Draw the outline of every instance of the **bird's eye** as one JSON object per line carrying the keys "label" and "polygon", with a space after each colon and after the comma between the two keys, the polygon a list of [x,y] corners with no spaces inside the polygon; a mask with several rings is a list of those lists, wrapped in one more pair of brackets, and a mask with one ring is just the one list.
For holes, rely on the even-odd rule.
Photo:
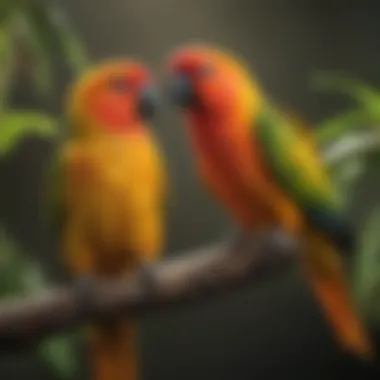
{"label": "bird's eye", "polygon": [[197,77],[199,77],[203,78],[208,77],[214,72],[214,68],[210,65],[202,65],[197,72]]}
{"label": "bird's eye", "polygon": [[124,77],[113,77],[109,79],[109,85],[111,89],[118,92],[123,93],[129,92],[130,88],[130,87],[127,81]]}

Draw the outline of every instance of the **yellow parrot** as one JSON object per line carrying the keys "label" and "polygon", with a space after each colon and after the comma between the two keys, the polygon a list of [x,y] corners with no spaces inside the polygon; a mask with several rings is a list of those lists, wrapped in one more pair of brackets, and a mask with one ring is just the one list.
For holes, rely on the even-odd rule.
{"label": "yellow parrot", "polygon": [[[114,278],[128,271],[140,270],[149,287],[153,278],[148,264],[157,259],[165,242],[164,218],[167,181],[164,160],[157,143],[148,128],[147,121],[153,115],[156,108],[156,99],[153,80],[147,68],[140,62],[129,60],[115,60],[99,64],[74,83],[68,94],[67,111],[70,136],[61,149],[56,161],[53,197],[62,221],[61,225],[63,249],[66,263],[77,285],[85,307],[91,307],[91,283],[93,279]],[[138,378],[138,363],[135,321],[126,317],[116,317],[108,322],[91,328],[89,337],[93,378],[97,380],[134,380]]]}

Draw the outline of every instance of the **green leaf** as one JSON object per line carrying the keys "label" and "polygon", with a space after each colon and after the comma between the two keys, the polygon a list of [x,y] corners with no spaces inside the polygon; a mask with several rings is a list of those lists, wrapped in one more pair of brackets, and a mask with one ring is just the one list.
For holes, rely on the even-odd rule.
{"label": "green leaf", "polygon": [[6,104],[12,83],[14,68],[13,70],[14,60],[13,31],[8,23],[3,22],[0,26],[0,112],[6,108],[7,104]]}
{"label": "green leaf", "polygon": [[377,128],[377,125],[380,124],[380,90],[377,89],[358,80],[351,78],[346,75],[338,74],[318,73],[313,80],[315,89],[333,91],[343,93],[349,96],[358,103],[357,107],[353,109],[331,118],[321,123],[317,128],[317,137],[320,143],[325,143],[337,138],[348,131],[362,129]]}
{"label": "green leaf", "polygon": [[355,265],[354,280],[354,290],[361,309],[368,320],[374,322],[378,325],[380,324],[380,251],[380,208],[376,208],[372,213],[364,225],[362,229],[358,246],[358,254]]}
{"label": "green leaf", "polygon": [[[1,253],[0,264],[0,297],[25,296],[38,293],[45,289],[50,285],[40,266],[28,256],[23,254],[18,246],[5,234],[4,230],[0,230],[0,249]],[[51,338],[46,339],[39,345],[38,350],[43,359],[49,364],[61,379],[68,379],[72,378],[78,364],[75,350],[75,346],[77,334],[62,334]]]}
{"label": "green leaf", "polygon": [[87,66],[87,57],[85,53],[84,48],[76,36],[65,17],[62,11],[56,4],[51,2],[43,4],[35,2],[30,2],[24,7],[23,11],[18,13],[14,21],[17,25],[17,30],[22,39],[23,47],[31,57],[32,63],[29,68],[36,89],[41,96],[45,96],[50,94],[54,87],[55,73],[54,69],[62,63],[66,64],[73,71],[75,75],[80,74]]}
{"label": "green leaf", "polygon": [[338,92],[347,94],[347,95],[360,104],[369,112],[375,114],[380,118],[380,90],[370,86],[367,84],[356,79],[349,77],[348,75],[327,73],[319,73],[315,75],[313,82],[315,88],[321,90]]}
{"label": "green leaf", "polygon": [[348,206],[352,201],[356,191],[358,183],[364,176],[366,172],[366,157],[362,153],[357,155],[353,155],[342,162],[330,168],[332,175],[333,179],[340,190],[343,197],[344,205]]}
{"label": "green leaf", "polygon": [[379,148],[370,152],[368,152],[367,159],[367,167],[368,171],[372,171],[377,173],[380,166],[380,146]]}
{"label": "green leaf", "polygon": [[57,124],[55,119],[45,114],[32,111],[14,111],[12,112],[8,112],[0,118],[0,157],[10,153],[25,137],[35,136],[45,138],[49,138],[55,136],[58,132]]}
{"label": "green leaf", "polygon": [[354,156],[362,155],[368,157],[372,153],[379,151],[380,147],[380,135],[375,131],[368,132],[365,132],[352,134],[352,133],[344,135],[342,138],[338,139],[324,148],[323,155],[326,162],[330,167],[332,167]]}
{"label": "green leaf", "polygon": [[28,7],[27,14],[29,19],[42,46],[44,46],[45,51],[49,53],[52,60],[56,63],[65,62],[75,74],[79,74],[87,67],[88,61],[84,48],[76,36],[62,10],[55,3],[51,2],[48,5],[42,6],[38,4],[33,4]]}
{"label": "green leaf", "polygon": [[19,12],[15,18],[14,22],[16,26],[18,34],[22,43],[22,49],[25,50],[31,61],[28,68],[33,81],[33,83],[37,92],[40,96],[46,96],[52,93],[54,79],[52,63],[50,54],[40,36],[39,32],[36,28],[34,22],[29,13],[21,13]]}
{"label": "green leaf", "polygon": [[10,14],[12,9],[12,5],[13,5],[15,0],[1,0],[0,3],[0,23],[4,23],[8,18]]}
{"label": "green leaf", "polygon": [[374,165],[378,162],[380,155],[380,137],[376,130],[364,133],[346,134],[324,149],[323,156],[326,163],[337,185],[341,189],[345,199],[345,204],[349,205],[352,200],[357,188],[358,183],[371,171]]}
{"label": "green leaf", "polygon": [[62,56],[66,58],[66,62],[75,75],[79,75],[89,66],[89,59],[83,45],[70,25],[62,9],[52,2],[47,9],[49,19],[55,30],[60,47]]}
{"label": "green leaf", "polygon": [[371,125],[375,124],[377,121],[363,109],[356,108],[331,117],[316,125],[315,126],[315,135],[319,144],[324,145],[332,142],[342,137],[346,134],[358,130],[369,129]]}
{"label": "green leaf", "polygon": [[20,294],[24,293],[24,288],[22,282],[22,273],[24,264],[19,252],[17,248],[13,242],[9,238],[5,233],[2,228],[0,231],[0,249],[1,253],[0,260],[0,297],[7,296],[15,294]]}
{"label": "green leaf", "polygon": [[39,346],[39,352],[44,359],[48,361],[53,370],[58,374],[61,379],[71,379],[77,370],[78,362],[76,355],[75,348],[77,341],[77,333],[65,333],[43,341]]}

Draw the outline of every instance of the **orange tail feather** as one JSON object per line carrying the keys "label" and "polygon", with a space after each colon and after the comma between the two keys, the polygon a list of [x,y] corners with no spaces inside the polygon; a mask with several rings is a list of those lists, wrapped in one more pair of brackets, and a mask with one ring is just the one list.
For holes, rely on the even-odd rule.
{"label": "orange tail feather", "polygon": [[356,312],[354,303],[352,299],[347,277],[345,272],[344,263],[336,249],[321,236],[313,232],[308,237],[308,242],[309,246],[307,254],[303,256],[308,278],[315,294],[331,327],[338,342],[343,349],[352,353],[364,360],[369,360],[373,358],[374,354],[374,350],[371,341],[358,313]]}
{"label": "orange tail feather", "polygon": [[92,353],[91,362],[93,373],[92,379],[96,380],[137,380],[137,367],[136,336],[135,324],[128,320],[124,320],[104,326],[94,328],[91,337]]}

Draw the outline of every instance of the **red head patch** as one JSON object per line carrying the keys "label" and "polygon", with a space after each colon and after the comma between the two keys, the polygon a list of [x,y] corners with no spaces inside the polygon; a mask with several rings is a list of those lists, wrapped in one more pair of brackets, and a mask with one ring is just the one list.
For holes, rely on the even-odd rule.
{"label": "red head patch", "polygon": [[80,120],[82,124],[87,124],[86,128],[93,126],[103,128],[109,132],[122,132],[138,126],[146,116],[143,111],[152,104],[146,104],[152,101],[153,103],[152,90],[153,85],[151,76],[147,68],[139,62],[131,61],[117,61],[104,64],[94,69],[88,74],[74,87],[70,100],[71,113],[72,117]]}

